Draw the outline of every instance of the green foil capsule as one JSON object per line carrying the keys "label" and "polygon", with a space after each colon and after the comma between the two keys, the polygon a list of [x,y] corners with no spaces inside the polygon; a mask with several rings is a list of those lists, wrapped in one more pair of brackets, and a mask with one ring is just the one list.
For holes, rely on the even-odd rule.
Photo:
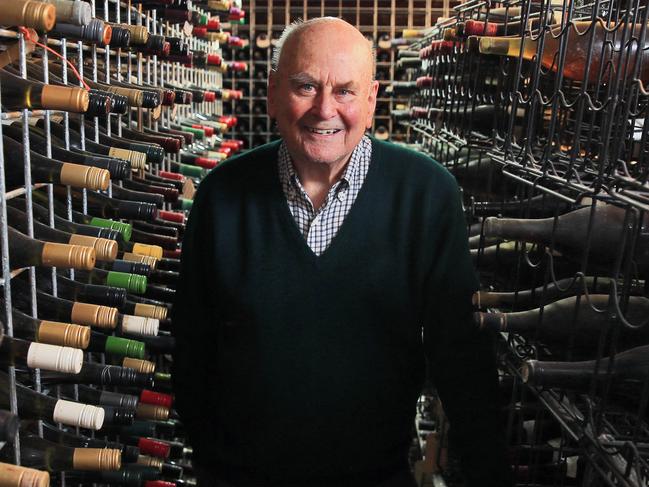
{"label": "green foil capsule", "polygon": [[171,381],[171,374],[169,373],[155,372],[154,375],[154,381],[169,382]]}
{"label": "green foil capsule", "polygon": [[193,204],[193,200],[185,198],[179,198],[180,204],[180,208],[187,211],[191,210]]}
{"label": "green foil capsule", "polygon": [[105,349],[106,353],[127,357],[142,359],[144,358],[145,344],[139,341],[112,336],[107,338]]}
{"label": "green foil capsule", "polygon": [[131,236],[132,232],[132,224],[97,217],[93,217],[90,222],[90,224],[97,227],[113,229],[121,233],[125,241],[130,241]]}
{"label": "green foil capsule", "polygon": [[143,294],[146,290],[147,284],[147,280],[146,276],[127,273],[113,271],[109,271],[106,283],[107,285],[122,288],[135,294]]}
{"label": "green foil capsule", "polygon": [[204,169],[199,166],[192,165],[180,163],[180,173],[186,176],[198,178],[202,178],[205,174]]}
{"label": "green foil capsule", "polygon": [[191,133],[195,135],[197,139],[203,139],[205,135],[205,131],[201,129],[194,128],[192,127],[182,126],[180,130]]}

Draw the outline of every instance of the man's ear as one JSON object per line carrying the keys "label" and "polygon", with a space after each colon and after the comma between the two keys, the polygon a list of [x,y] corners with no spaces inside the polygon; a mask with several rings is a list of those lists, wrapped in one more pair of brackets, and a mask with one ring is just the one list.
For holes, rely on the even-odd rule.
{"label": "man's ear", "polygon": [[368,111],[366,121],[366,128],[368,129],[372,127],[373,120],[376,106],[378,89],[379,87],[379,82],[375,80],[371,83],[368,95]]}
{"label": "man's ear", "polygon": [[267,112],[268,116],[272,119],[276,118],[275,115],[277,110],[276,105],[277,74],[274,70],[270,70],[267,85]]}

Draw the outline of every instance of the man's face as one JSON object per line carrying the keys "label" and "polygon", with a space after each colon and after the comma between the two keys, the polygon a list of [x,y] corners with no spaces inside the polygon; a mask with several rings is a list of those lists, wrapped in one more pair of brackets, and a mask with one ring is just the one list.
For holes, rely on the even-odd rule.
{"label": "man's face", "polygon": [[298,162],[320,163],[334,165],[346,162],[367,128],[371,127],[376,101],[378,82],[372,80],[372,63],[367,42],[352,26],[335,22],[315,25],[296,35],[284,46],[278,72],[271,75],[268,92],[268,112],[270,117],[276,119],[279,131],[286,143],[290,154]]}

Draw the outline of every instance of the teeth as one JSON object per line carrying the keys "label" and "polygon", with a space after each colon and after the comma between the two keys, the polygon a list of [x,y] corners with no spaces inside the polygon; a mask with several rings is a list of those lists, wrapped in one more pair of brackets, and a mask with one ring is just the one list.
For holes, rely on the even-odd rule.
{"label": "teeth", "polygon": [[310,132],[323,135],[331,135],[336,133],[340,130],[339,129],[335,129],[323,130],[312,128],[308,128]]}

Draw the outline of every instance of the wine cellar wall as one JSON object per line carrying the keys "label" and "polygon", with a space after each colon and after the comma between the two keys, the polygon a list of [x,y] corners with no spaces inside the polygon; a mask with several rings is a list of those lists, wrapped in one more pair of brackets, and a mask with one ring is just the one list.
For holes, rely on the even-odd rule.
{"label": "wine cellar wall", "polygon": [[127,485],[157,487],[194,484],[192,453],[173,407],[170,362],[174,345],[169,314],[179,273],[180,244],[195,189],[207,170],[243,146],[228,133],[235,119],[223,115],[222,101],[241,94],[222,88],[222,74],[240,66],[222,61],[220,43],[227,42],[232,23],[241,22],[245,14],[234,2],[203,1],[15,0],[0,4],[0,180],[0,246],[2,253],[2,292],[0,302],[0,482],[3,486]]}

